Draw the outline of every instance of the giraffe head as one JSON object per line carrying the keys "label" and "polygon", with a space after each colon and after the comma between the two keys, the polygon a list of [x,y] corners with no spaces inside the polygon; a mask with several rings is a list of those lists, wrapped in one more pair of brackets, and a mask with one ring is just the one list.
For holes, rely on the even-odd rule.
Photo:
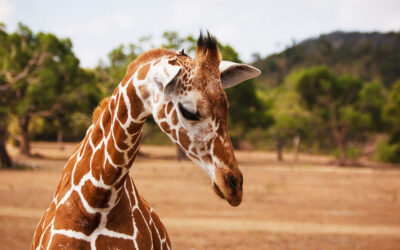
{"label": "giraffe head", "polygon": [[155,86],[149,95],[154,96],[148,104],[155,120],[160,127],[180,149],[184,151],[188,157],[198,165],[210,176],[215,193],[222,198],[227,200],[230,205],[236,206],[241,203],[243,191],[243,177],[236,160],[228,132],[228,110],[229,106],[226,94],[223,89],[233,86],[245,80],[258,76],[260,71],[248,65],[222,61],[215,38],[209,34],[204,37],[201,33],[197,45],[197,51],[194,60],[182,52],[170,54],[157,61],[153,62],[152,66],[148,70]]}

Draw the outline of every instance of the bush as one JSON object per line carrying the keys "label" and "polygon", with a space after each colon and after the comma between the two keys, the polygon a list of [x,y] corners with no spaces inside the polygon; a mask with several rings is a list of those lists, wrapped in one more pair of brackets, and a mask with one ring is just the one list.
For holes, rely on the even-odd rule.
{"label": "bush", "polygon": [[360,148],[360,147],[355,146],[351,146],[346,149],[346,156],[348,159],[355,160],[359,158],[361,156],[362,152]]}
{"label": "bush", "polygon": [[[356,160],[361,157],[362,151],[359,146],[347,146],[345,154],[346,154],[346,158],[350,160]],[[337,158],[339,157],[339,150],[340,149],[336,148],[332,151],[332,155]]]}
{"label": "bush", "polygon": [[400,163],[400,145],[399,143],[395,144],[390,144],[385,140],[383,140],[378,143],[375,153],[375,159],[381,162]]}

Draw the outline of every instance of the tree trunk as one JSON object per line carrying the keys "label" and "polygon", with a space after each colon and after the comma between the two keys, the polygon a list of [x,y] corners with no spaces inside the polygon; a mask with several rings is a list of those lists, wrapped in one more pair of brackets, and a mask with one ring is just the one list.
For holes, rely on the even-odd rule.
{"label": "tree trunk", "polygon": [[12,161],[8,154],[7,150],[6,149],[4,140],[3,140],[0,135],[0,167],[12,168]]}
{"label": "tree trunk", "polygon": [[20,118],[19,119],[18,121],[19,125],[21,134],[20,137],[20,152],[21,154],[29,156],[30,154],[30,147],[29,132],[28,130],[30,118],[29,116],[24,116]]}
{"label": "tree trunk", "polygon": [[284,142],[280,136],[278,135],[276,135],[275,138],[276,143],[277,159],[279,161],[283,161],[283,156],[282,152],[283,150]]}
{"label": "tree trunk", "polygon": [[63,131],[59,130],[58,129],[57,136],[57,143],[60,151],[61,149],[61,151],[64,150],[63,139]]}
{"label": "tree trunk", "polygon": [[293,140],[294,154],[294,161],[297,161],[298,159],[298,152],[300,141],[300,135],[296,135]]}
{"label": "tree trunk", "polygon": [[334,132],[334,138],[335,136],[337,147],[338,145],[339,155],[338,164],[343,167],[346,163],[346,146],[345,137],[345,133],[339,129],[335,129]]}
{"label": "tree trunk", "polygon": [[340,137],[337,141],[339,152],[339,162],[338,162],[340,166],[344,166],[346,163],[346,150],[345,141]]}
{"label": "tree trunk", "polygon": [[342,166],[346,164],[346,143],[345,139],[347,131],[347,130],[344,126],[344,124],[340,124],[337,117],[336,112],[335,106],[331,103],[328,103],[327,105],[330,111],[331,122],[332,130],[337,145],[339,150],[339,160],[338,165]]}

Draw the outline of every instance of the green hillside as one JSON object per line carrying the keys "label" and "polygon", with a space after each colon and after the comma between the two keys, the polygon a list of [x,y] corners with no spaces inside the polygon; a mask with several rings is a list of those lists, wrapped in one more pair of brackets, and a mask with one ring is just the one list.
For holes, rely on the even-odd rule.
{"label": "green hillside", "polygon": [[293,70],[301,69],[307,67],[319,65],[325,65],[332,69],[337,75],[350,74],[356,76],[366,81],[375,80],[379,80],[387,87],[391,86],[395,80],[400,79],[400,32],[381,33],[375,32],[370,33],[350,32],[334,32],[327,34],[321,35],[317,38],[308,39],[292,46],[279,53],[273,54],[262,59],[255,61],[254,65],[262,70],[261,83],[268,86],[274,86],[279,85],[287,74]]}

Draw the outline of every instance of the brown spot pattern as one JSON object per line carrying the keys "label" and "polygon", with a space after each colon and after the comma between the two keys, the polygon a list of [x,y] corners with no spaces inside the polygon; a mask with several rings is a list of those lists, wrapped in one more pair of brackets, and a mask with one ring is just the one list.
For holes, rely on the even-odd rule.
{"label": "brown spot pattern", "polygon": [[187,135],[187,131],[185,129],[181,128],[179,130],[179,141],[184,149],[187,150],[188,150],[188,148],[191,142],[189,137]]}
{"label": "brown spot pattern", "polygon": [[[106,236],[107,235],[101,235],[96,239],[96,243],[95,244],[97,249],[134,249],[135,247],[133,241],[125,239],[118,238]],[[104,247],[107,246],[107,248]]]}
{"label": "brown spot pattern", "polygon": [[173,107],[173,104],[170,100],[170,102],[168,102],[166,112],[168,115]]}
{"label": "brown spot pattern", "polygon": [[160,120],[166,117],[165,110],[165,106],[167,105],[163,104],[159,107],[157,114],[158,119]]}
{"label": "brown spot pattern", "polygon": [[131,116],[133,119],[137,119],[139,115],[143,112],[144,108],[143,104],[139,97],[137,96],[136,91],[132,85],[129,85],[127,88],[127,93],[130,98],[131,102]]}
{"label": "brown spot pattern", "polygon": [[162,129],[165,133],[169,133],[170,131],[170,127],[167,122],[161,122],[160,125]]}
{"label": "brown spot pattern", "polygon": [[[78,162],[73,176],[74,184],[74,185],[78,185],[83,176],[89,172],[90,170],[90,158],[88,157],[82,157],[82,159]],[[88,143],[86,147],[85,146],[85,151],[87,151],[90,156],[92,152],[90,145]]]}
{"label": "brown spot pattern", "polygon": [[133,235],[134,231],[133,230],[133,222],[131,217],[124,217],[120,215],[126,210],[126,208],[130,207],[128,198],[126,194],[126,192],[123,192],[119,202],[110,212],[107,216],[107,223],[106,227],[111,230],[114,231],[130,235]]}
{"label": "brown spot pattern", "polygon": [[110,156],[113,161],[114,164],[121,165],[124,163],[124,153],[117,150],[114,145],[115,141],[114,141],[113,137],[110,137],[107,143],[107,152]]}
{"label": "brown spot pattern", "polygon": [[57,234],[53,237],[53,239],[51,243],[50,249],[66,249],[64,250],[71,249],[80,249],[84,250],[87,249],[91,249],[90,244],[88,241],[81,240],[77,239],[73,241],[68,237],[63,235]]}
{"label": "brown spot pattern", "polygon": [[113,128],[113,132],[114,136],[116,139],[116,144],[120,149],[124,150],[128,149],[128,146],[125,141],[126,141],[128,137],[125,132],[125,131],[119,123],[117,120],[114,124]]}
{"label": "brown spot pattern", "polygon": [[150,95],[150,94],[146,86],[145,85],[141,85],[140,87],[139,85],[139,90],[141,95],[143,99],[147,99]]}
{"label": "brown spot pattern", "polygon": [[171,117],[172,123],[174,126],[178,124],[178,121],[177,112],[174,110]]}
{"label": "brown spot pattern", "polygon": [[103,180],[106,185],[111,185],[115,183],[115,182],[120,176],[122,172],[122,168],[117,167],[113,167],[109,162],[107,159],[104,169],[107,169],[107,171],[102,174],[102,176]]}
{"label": "brown spot pattern", "polygon": [[103,170],[104,162],[105,158],[104,149],[105,148],[104,144],[103,144],[100,149],[95,152],[92,159],[91,166],[92,171],[92,175],[96,180],[100,180],[100,177]]}
{"label": "brown spot pattern", "polygon": [[97,228],[100,222],[100,213],[91,214],[87,212],[82,203],[79,196],[74,190],[66,202],[60,206],[61,208],[56,210],[54,225],[54,229],[61,229],[72,230],[84,233],[84,234],[89,235]]}
{"label": "brown spot pattern", "polygon": [[90,206],[96,208],[104,208],[108,207],[108,202],[109,200],[111,195],[111,191],[103,188],[94,186],[90,180],[87,180],[83,186],[81,192],[82,190],[82,194]]}
{"label": "brown spot pattern", "polygon": [[146,64],[140,68],[137,76],[138,80],[143,80],[145,79],[150,68],[150,65],[152,64]]}
{"label": "brown spot pattern", "polygon": [[227,151],[227,150],[219,138],[216,138],[214,142],[214,155],[216,155],[225,165],[229,166],[229,155],[230,155]]}
{"label": "brown spot pattern", "polygon": [[119,103],[117,115],[120,122],[123,124],[125,123],[128,117],[126,104],[124,98],[122,94],[119,95],[119,99],[118,101]]}

